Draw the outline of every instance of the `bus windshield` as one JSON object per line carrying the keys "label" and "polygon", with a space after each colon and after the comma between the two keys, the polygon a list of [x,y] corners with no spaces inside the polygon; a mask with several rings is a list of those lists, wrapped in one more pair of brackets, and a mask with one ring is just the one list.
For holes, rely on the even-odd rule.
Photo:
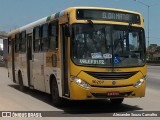
{"label": "bus windshield", "polygon": [[97,24],[90,23],[86,24],[74,24],[72,28],[72,32],[71,49],[72,53],[71,54],[73,62],[78,65],[88,66],[109,67],[131,67],[142,66],[144,65],[146,60],[145,55],[146,51],[145,40],[144,32],[143,28],[141,28],[130,26],[115,25]]}

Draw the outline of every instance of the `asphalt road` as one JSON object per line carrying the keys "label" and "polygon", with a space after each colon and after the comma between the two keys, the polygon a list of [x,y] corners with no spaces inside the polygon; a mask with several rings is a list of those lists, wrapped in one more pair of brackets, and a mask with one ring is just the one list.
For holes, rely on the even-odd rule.
{"label": "asphalt road", "polygon": [[[160,66],[148,66],[147,85],[146,95],[144,98],[126,99],[124,101],[122,105],[118,106],[110,104],[108,101],[85,101],[69,102],[67,101],[64,106],[65,107],[58,108],[53,106],[50,101],[50,97],[48,94],[34,90],[29,90],[29,89],[24,92],[19,91],[18,86],[19,85],[14,84],[7,76],[7,69],[2,67],[0,67],[0,111],[59,111],[54,113],[55,115],[60,116],[67,116],[69,117],[65,117],[61,118],[61,117],[56,118],[56,120],[63,119],[67,119],[69,120],[74,118],[75,117],[80,120],[82,119],[82,116],[84,120],[97,119],[110,119],[110,120],[114,119],[118,120],[120,119],[124,120],[124,119],[128,120],[128,116],[124,118],[120,117],[112,117],[106,118],[106,116],[114,113],[123,112],[144,111],[160,111]],[[52,118],[36,118],[41,120],[46,119],[54,119]],[[146,120],[146,119],[150,120],[150,118],[140,118]],[[158,118],[151,118],[154,119],[160,119]],[[18,118],[15,118],[15,120],[18,120]],[[98,116],[98,118],[96,117],[94,116]],[[2,119],[1,117],[0,120]]]}

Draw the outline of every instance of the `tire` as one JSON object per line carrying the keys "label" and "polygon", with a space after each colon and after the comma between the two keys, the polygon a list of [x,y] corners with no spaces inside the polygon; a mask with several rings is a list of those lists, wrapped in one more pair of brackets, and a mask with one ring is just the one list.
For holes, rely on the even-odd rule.
{"label": "tire", "polygon": [[25,88],[23,84],[23,80],[21,72],[20,71],[18,75],[19,85],[19,90],[23,92],[25,91]]}
{"label": "tire", "polygon": [[57,82],[54,80],[51,82],[51,96],[53,105],[54,105],[58,107],[62,106],[63,104],[63,99],[59,97],[59,94]]}
{"label": "tire", "polygon": [[123,103],[121,102],[123,102],[124,98],[119,98],[117,99],[110,99],[110,102],[113,104],[119,105]]}

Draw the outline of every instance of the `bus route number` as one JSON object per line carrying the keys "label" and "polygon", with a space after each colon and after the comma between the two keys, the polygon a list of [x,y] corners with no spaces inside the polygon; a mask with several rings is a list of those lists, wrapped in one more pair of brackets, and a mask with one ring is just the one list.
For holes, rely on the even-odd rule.
{"label": "bus route number", "polygon": [[102,80],[92,80],[93,85],[94,84],[101,85],[105,82]]}

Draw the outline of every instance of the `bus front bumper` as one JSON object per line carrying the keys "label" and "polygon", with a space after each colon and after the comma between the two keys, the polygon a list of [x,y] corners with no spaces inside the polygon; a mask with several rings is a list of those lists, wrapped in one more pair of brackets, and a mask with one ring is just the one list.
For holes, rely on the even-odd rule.
{"label": "bus front bumper", "polygon": [[106,86],[100,87],[102,86],[98,87],[91,87],[87,89],[84,88],[78,85],[73,82],[71,82],[70,87],[70,99],[73,100],[87,100],[102,99],[119,98],[129,98],[144,97],[145,95],[146,81],[144,81],[144,82],[141,86],[137,87],[137,88],[133,86],[121,87],[104,87]]}

